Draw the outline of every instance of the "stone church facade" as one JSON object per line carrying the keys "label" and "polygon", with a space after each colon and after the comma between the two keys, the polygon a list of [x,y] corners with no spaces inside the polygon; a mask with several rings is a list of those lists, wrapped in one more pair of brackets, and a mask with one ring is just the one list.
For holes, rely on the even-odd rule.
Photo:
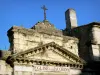
{"label": "stone church facade", "polygon": [[52,24],[47,20],[43,20],[42,22],[37,22],[34,26],[29,29],[27,29],[23,27],[14,26],[9,29],[7,33],[9,40],[10,44],[10,48],[8,51],[2,50],[0,50],[0,75],[99,75],[99,69],[96,68],[99,67],[100,55],[100,37],[99,39],[100,31],[100,23],[96,22],[93,22],[89,24],[77,27],[77,20],[75,10],[71,9],[68,9],[65,13],[66,27],[64,30],[60,30],[58,29]]}

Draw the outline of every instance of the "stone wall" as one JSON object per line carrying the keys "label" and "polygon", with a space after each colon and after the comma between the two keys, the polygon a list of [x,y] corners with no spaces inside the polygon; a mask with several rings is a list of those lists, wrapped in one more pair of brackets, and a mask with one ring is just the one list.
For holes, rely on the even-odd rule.
{"label": "stone wall", "polygon": [[90,61],[91,59],[91,52],[92,54],[91,49],[91,37],[90,36],[91,32],[91,28],[93,27],[89,26],[82,26],[72,29],[71,35],[77,37],[79,40],[78,48],[79,50],[79,56],[86,61]]}
{"label": "stone wall", "polygon": [[99,46],[100,40],[99,35],[100,37],[100,30],[99,23],[93,23],[95,22],[82,26],[72,29],[72,31],[71,35],[77,37],[79,40],[79,46],[78,44],[79,50],[79,56],[85,60],[88,61],[95,60],[99,60],[100,56],[100,47]]}
{"label": "stone wall", "polygon": [[12,67],[8,64],[7,64],[5,60],[0,60],[0,75],[3,75],[6,74],[4,75],[9,74],[7,75],[12,75]]}
{"label": "stone wall", "polygon": [[91,36],[92,36],[92,42],[91,40],[92,44],[92,48],[93,58],[92,56],[93,60],[97,60],[96,61],[100,60],[100,26],[98,25],[93,25]]}
{"label": "stone wall", "polygon": [[27,29],[19,27],[14,27],[8,31],[8,33],[10,44],[10,50],[14,50],[14,52],[18,52],[27,50],[31,48],[34,48],[40,45],[52,42],[54,42],[59,45],[72,52],[77,55],[78,55],[78,46],[77,48],[78,39],[72,37],[66,36],[63,35],[63,33],[60,35],[49,34],[47,33],[39,32],[35,30],[31,29]]}
{"label": "stone wall", "polygon": [[22,65],[15,65],[14,68],[14,75],[32,75],[33,72],[31,71],[33,71],[32,66]]}
{"label": "stone wall", "polygon": [[91,37],[92,35],[92,43],[95,44],[100,44],[100,26],[98,25],[93,25],[92,30]]}

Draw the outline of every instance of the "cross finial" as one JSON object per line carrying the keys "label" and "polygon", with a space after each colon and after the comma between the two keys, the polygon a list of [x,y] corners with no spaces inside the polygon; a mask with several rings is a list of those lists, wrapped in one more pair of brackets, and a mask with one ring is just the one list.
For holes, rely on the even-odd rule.
{"label": "cross finial", "polygon": [[44,22],[46,19],[46,10],[48,10],[45,6],[44,4],[43,7],[41,7],[44,11]]}

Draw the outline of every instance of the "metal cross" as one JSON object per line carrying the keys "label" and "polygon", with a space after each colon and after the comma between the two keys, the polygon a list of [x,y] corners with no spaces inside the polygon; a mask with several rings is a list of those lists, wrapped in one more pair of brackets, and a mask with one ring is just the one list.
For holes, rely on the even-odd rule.
{"label": "metal cross", "polygon": [[44,20],[46,20],[46,10],[48,10],[45,6],[44,4],[43,7],[41,7],[44,11]]}

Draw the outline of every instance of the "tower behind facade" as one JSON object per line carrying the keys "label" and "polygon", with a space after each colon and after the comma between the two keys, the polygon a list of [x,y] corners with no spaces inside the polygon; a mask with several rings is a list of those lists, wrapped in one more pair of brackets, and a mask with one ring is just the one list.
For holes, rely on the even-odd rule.
{"label": "tower behind facade", "polygon": [[65,13],[66,26],[67,29],[70,30],[73,28],[77,27],[77,22],[76,13],[74,9],[68,9]]}

